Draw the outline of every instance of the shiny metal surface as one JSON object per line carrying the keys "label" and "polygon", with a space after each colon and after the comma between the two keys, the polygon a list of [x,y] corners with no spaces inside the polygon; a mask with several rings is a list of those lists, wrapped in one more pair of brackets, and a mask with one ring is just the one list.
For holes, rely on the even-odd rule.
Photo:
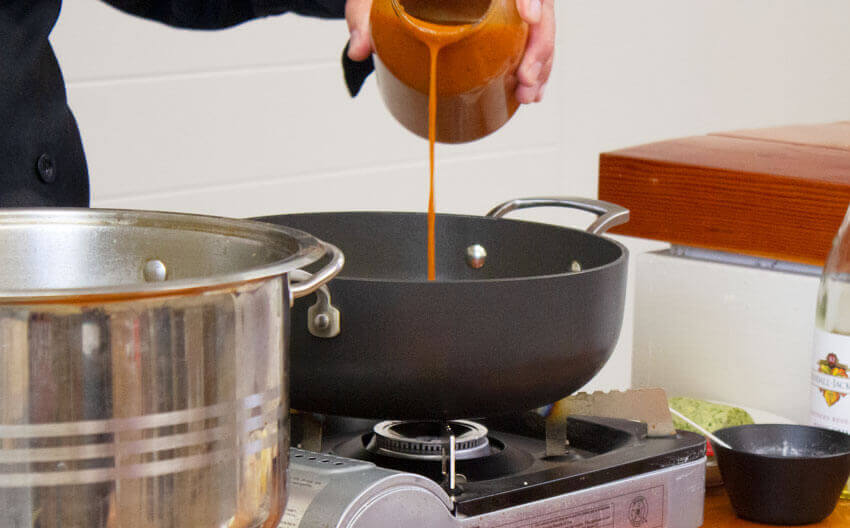
{"label": "shiny metal surface", "polygon": [[288,448],[288,395],[285,348],[289,317],[288,271],[322,257],[322,243],[304,233],[241,221],[159,213],[77,210],[0,212],[0,370],[0,526],[139,528],[214,527],[251,528],[276,525],[286,501],[285,476]]}
{"label": "shiny metal surface", "polygon": [[[334,277],[342,270],[344,263],[344,254],[335,246],[326,242],[318,241],[326,254],[330,255],[330,260],[322,269],[301,281],[290,285],[291,299],[291,303],[296,299],[310,294],[319,289]],[[330,295],[326,287],[325,289],[327,299],[330,300]]]}
{"label": "shiny metal surface", "polygon": [[618,481],[499,510],[481,515],[464,517],[452,513],[453,506],[450,496],[432,481],[422,476],[379,468],[371,463],[293,449],[290,470],[290,501],[279,528],[386,528],[409,527],[448,528],[550,528],[554,527],[659,528],[697,528],[703,524],[705,458],[626,478]]}
{"label": "shiny metal surface", "polygon": [[468,247],[466,251],[466,261],[469,266],[474,269],[479,269],[483,267],[486,261],[487,255],[486,249],[481,244],[473,244]]}
{"label": "shiny metal surface", "polygon": [[457,459],[470,459],[491,454],[487,428],[479,423],[463,420],[453,420],[444,425],[438,422],[386,421],[376,424],[373,429],[375,436],[375,449],[383,454],[394,457],[418,460],[440,460],[454,449]]}
{"label": "shiny metal surface", "polygon": [[739,254],[722,251],[673,244],[665,253],[676,257],[753,268],[820,277],[823,272],[823,268],[819,266]]}
{"label": "shiny metal surface", "polygon": [[448,446],[448,468],[446,476],[447,478],[447,488],[450,493],[455,492],[457,485],[457,471],[456,467],[457,457],[457,438],[450,428],[447,427],[449,433]]}
{"label": "shiny metal surface", "polygon": [[[328,286],[323,285],[315,290],[316,296],[316,303],[312,305],[308,308],[308,316],[307,320],[308,330],[313,336],[320,338],[332,338],[338,336],[341,329],[340,314],[339,310],[331,304],[331,294]],[[313,280],[313,275],[302,270],[296,270],[290,273],[290,279],[300,281],[291,285],[291,289],[305,281]]]}
{"label": "shiny metal surface", "polygon": [[[365,527],[372,528],[407,527],[448,528],[457,526],[450,512],[452,508],[451,500],[442,488],[426,477],[381,468],[372,463],[292,448],[290,452],[289,490],[291,494],[280,528],[344,528]],[[383,519],[377,520],[373,514],[384,514]],[[388,499],[395,508],[386,509]]]}
{"label": "shiny metal surface", "polygon": [[561,207],[578,209],[596,214],[598,218],[585,231],[594,234],[602,234],[614,226],[627,223],[629,219],[629,210],[618,205],[599,200],[575,197],[542,197],[540,198],[528,198],[516,199],[500,204],[486,214],[491,217],[500,218],[512,211],[523,209],[541,207]]}
{"label": "shiny metal surface", "polygon": [[158,282],[166,280],[168,273],[165,265],[160,259],[151,259],[146,262],[143,269],[143,276],[146,282]]}
{"label": "shiny metal surface", "polygon": [[[320,259],[328,249],[337,250],[302,231],[252,221],[173,213],[85,209],[45,209],[11,209],[0,211],[0,238],[3,250],[0,254],[0,295],[4,303],[86,296],[123,295],[139,296],[181,292],[278,276]],[[342,265],[341,254],[335,254],[329,269],[317,274],[312,281],[293,289],[295,296],[305,295],[329,279]],[[167,280],[149,282],[144,279],[151,260],[157,260],[167,272]]]}

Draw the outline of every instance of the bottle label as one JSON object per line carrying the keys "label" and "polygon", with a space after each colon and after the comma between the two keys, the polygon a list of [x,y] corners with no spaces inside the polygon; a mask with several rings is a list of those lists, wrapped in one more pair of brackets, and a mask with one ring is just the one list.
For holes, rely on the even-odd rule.
{"label": "bottle label", "polygon": [[811,423],[813,425],[850,433],[850,378],[848,374],[850,359],[850,336],[832,333],[815,328],[813,368],[811,379],[812,389]]}

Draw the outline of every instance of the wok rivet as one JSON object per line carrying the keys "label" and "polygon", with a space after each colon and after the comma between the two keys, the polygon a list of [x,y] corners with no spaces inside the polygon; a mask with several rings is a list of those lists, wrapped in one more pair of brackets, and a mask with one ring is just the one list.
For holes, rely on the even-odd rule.
{"label": "wok rivet", "polygon": [[314,319],[314,325],[319,329],[325,329],[329,327],[330,323],[330,319],[327,314],[322,313],[317,315]]}
{"label": "wok rivet", "polygon": [[479,269],[484,266],[487,256],[487,252],[485,248],[479,244],[473,244],[468,247],[466,251],[466,259],[469,266],[474,269]]}
{"label": "wok rivet", "polygon": [[578,261],[574,260],[571,264],[571,271],[574,272],[578,272],[582,271],[582,267],[581,265]]}
{"label": "wok rivet", "polygon": [[164,263],[158,259],[150,259],[145,264],[143,270],[143,274],[145,282],[160,282],[166,280],[167,276],[167,269]]}

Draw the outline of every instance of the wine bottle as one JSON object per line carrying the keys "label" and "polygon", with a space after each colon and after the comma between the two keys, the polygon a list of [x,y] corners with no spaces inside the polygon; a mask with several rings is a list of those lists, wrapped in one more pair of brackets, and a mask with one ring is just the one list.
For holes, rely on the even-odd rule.
{"label": "wine bottle", "polygon": [[[811,425],[842,431],[850,435],[850,208],[844,219],[835,238],[824,268],[819,287],[813,348],[811,406]],[[850,499],[850,481],[842,493],[842,499]]]}

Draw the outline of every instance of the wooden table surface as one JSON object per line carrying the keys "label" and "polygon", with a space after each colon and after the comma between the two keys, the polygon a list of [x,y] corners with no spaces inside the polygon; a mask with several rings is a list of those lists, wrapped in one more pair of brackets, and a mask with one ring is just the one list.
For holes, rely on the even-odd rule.
{"label": "wooden table surface", "polygon": [[[753,528],[771,526],[742,520],[735,515],[724,489],[722,487],[709,489],[706,495],[703,528]],[[821,528],[850,528],[850,500],[840,500],[834,512],[825,520],[819,523],[807,526]]]}

